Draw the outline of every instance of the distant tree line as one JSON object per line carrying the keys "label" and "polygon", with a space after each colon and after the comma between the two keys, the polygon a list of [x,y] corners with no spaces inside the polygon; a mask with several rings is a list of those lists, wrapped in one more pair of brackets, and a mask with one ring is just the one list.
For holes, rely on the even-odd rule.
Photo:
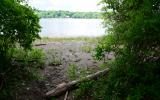
{"label": "distant tree line", "polygon": [[100,18],[100,14],[101,16],[100,12],[77,12],[63,11],[42,11],[38,10],[37,12],[36,10],[36,14],[41,18],[81,18],[92,19],[96,19]]}

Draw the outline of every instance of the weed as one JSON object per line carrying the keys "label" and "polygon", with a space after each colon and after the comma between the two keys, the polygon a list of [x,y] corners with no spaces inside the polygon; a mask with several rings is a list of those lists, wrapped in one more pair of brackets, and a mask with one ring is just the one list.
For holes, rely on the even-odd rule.
{"label": "weed", "polygon": [[61,53],[54,49],[50,49],[47,53],[49,57],[48,60],[49,58],[49,65],[53,66],[57,66],[62,64],[62,58],[61,60],[62,54]]}
{"label": "weed", "polygon": [[89,45],[85,45],[81,47],[81,49],[82,51],[87,53],[91,53],[91,52],[93,49],[93,47]]}
{"label": "weed", "polygon": [[78,78],[78,72],[77,74],[78,70],[78,66],[74,64],[71,64],[68,66],[67,73],[70,80],[74,80]]}

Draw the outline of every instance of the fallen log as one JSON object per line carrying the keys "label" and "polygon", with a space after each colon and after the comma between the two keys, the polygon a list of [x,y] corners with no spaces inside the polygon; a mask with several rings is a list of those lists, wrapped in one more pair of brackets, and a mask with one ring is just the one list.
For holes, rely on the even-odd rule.
{"label": "fallen log", "polygon": [[94,80],[101,76],[108,74],[109,70],[108,68],[106,69],[101,71],[95,72],[97,73],[92,74],[80,79],[72,81],[68,83],[62,83],[58,85],[55,89],[50,91],[45,94],[46,98],[55,97],[56,97],[60,96],[64,94],[68,91],[73,90],[77,88],[78,88],[78,84],[85,81],[86,80]]}

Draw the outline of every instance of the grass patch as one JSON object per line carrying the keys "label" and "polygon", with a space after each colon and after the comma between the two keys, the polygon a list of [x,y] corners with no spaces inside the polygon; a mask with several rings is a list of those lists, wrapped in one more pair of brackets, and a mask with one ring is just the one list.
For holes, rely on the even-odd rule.
{"label": "grass patch", "polygon": [[49,51],[48,49],[47,56],[48,54],[49,64],[51,66],[57,66],[62,64],[62,58],[61,60],[62,54],[61,53],[54,49],[50,49]]}
{"label": "grass patch", "polygon": [[78,70],[78,66],[74,64],[70,64],[68,67],[67,72],[67,74],[70,80],[74,80],[78,78],[78,73],[77,75]]}
{"label": "grass patch", "polygon": [[24,50],[20,48],[16,48],[14,49],[10,49],[10,51],[9,51],[12,56],[12,60],[15,62],[18,62],[20,65],[20,63],[32,65],[33,64],[35,65],[33,66],[42,67],[40,68],[44,67],[45,63],[45,55],[43,51],[44,50],[34,48],[34,49],[27,51]]}

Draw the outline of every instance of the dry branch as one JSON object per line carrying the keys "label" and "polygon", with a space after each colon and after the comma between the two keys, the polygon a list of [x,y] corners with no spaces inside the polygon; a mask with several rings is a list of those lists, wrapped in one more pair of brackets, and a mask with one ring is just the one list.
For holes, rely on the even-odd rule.
{"label": "dry branch", "polygon": [[65,91],[68,91],[78,88],[78,84],[86,80],[94,80],[103,75],[104,75],[108,74],[109,70],[108,68],[106,69],[101,71],[95,72],[97,73],[92,74],[80,79],[73,81],[72,81],[68,83],[63,83],[58,85],[55,89],[50,91],[46,93],[46,97],[49,98],[55,96],[55,97],[58,96],[63,95],[63,94],[67,92]]}
{"label": "dry branch", "polygon": [[39,46],[48,45],[44,43],[42,44],[36,44],[33,46]]}
{"label": "dry branch", "polygon": [[64,100],[67,100],[68,94],[68,90],[65,95]]}

